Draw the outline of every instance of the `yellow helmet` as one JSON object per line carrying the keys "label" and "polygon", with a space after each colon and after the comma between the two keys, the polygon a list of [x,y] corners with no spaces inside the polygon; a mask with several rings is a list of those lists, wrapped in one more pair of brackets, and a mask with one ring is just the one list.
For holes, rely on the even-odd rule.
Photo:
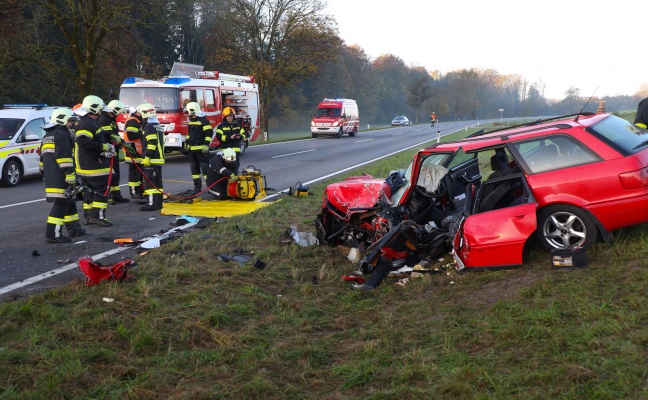
{"label": "yellow helmet", "polygon": [[227,148],[223,150],[222,155],[223,159],[227,162],[232,162],[236,161],[236,152],[231,148]]}
{"label": "yellow helmet", "polygon": [[142,118],[148,118],[153,117],[156,115],[156,111],[154,106],[153,105],[148,103],[143,103],[145,104],[140,104],[136,109],[142,116]]}
{"label": "yellow helmet", "polygon": [[118,115],[124,112],[126,108],[126,107],[121,101],[117,100],[113,100],[108,103],[108,104],[104,109],[104,111],[110,112],[116,115]]}
{"label": "yellow helmet", "polygon": [[227,107],[223,110],[222,114],[225,118],[226,117],[230,115],[235,116],[235,112],[233,108],[229,107]]}
{"label": "yellow helmet", "polygon": [[198,103],[196,102],[191,102],[187,104],[185,108],[187,112],[190,116],[196,116],[201,114],[201,109]]}
{"label": "yellow helmet", "polygon": [[49,123],[53,125],[58,125],[65,126],[70,118],[74,115],[72,110],[68,108],[58,108],[53,111],[51,115]]}
{"label": "yellow helmet", "polygon": [[104,102],[99,96],[89,95],[84,98],[81,104],[81,109],[85,110],[88,113],[95,114],[99,114],[104,106]]}

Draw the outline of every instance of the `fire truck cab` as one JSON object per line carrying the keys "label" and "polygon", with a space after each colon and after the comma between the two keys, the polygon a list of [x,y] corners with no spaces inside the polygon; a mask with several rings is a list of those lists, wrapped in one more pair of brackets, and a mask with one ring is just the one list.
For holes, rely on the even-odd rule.
{"label": "fire truck cab", "polygon": [[[202,71],[196,73],[196,79],[189,76],[172,76],[157,80],[152,80],[135,77],[126,78],[121,85],[119,98],[126,106],[135,107],[144,103],[149,103],[155,106],[158,119],[165,135],[165,151],[184,151],[183,145],[188,132],[188,117],[183,110],[185,105],[190,102],[197,102],[214,129],[222,120],[222,110],[226,107],[232,107],[236,110],[237,120],[246,131],[248,140],[255,141],[260,132],[258,87],[253,77],[220,73],[216,71]],[[122,115],[118,120],[118,127],[122,134],[127,116]],[[221,143],[214,134],[210,149],[217,149]]]}

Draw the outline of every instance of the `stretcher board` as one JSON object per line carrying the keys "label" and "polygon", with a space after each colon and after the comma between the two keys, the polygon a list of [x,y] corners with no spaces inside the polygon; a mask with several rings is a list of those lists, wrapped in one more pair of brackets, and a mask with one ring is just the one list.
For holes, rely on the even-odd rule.
{"label": "stretcher board", "polygon": [[270,202],[243,201],[241,200],[204,200],[206,201],[196,202],[190,204],[180,203],[164,203],[161,211],[161,215],[176,215],[180,216],[185,215],[195,217],[207,217],[211,218],[222,217],[230,217],[240,215],[248,214],[259,209],[267,206],[271,204]]}

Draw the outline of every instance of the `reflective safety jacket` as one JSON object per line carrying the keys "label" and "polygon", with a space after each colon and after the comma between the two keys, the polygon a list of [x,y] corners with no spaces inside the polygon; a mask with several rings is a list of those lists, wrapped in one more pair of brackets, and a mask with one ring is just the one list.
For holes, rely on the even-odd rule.
{"label": "reflective safety jacket", "polygon": [[[219,124],[216,129],[216,132],[220,141],[220,149],[233,148],[236,152],[240,152],[240,149],[242,141],[245,136],[245,131],[235,120],[231,125],[225,120]],[[238,133],[240,135],[240,139],[231,139],[231,136]]]}
{"label": "reflective safety jacket", "polygon": [[113,144],[117,153],[122,148],[122,144],[116,144],[116,139],[115,137],[119,138],[119,131],[116,122],[116,117],[114,117],[112,113],[106,112],[102,112],[98,120],[100,126],[106,137],[107,142]]}
{"label": "reflective safety jacket", "polygon": [[144,148],[144,155],[149,158],[151,165],[162,165],[165,163],[164,156],[164,139],[163,128],[157,123],[147,123],[144,128],[144,135],[142,141]]}
{"label": "reflective safety jacket", "polygon": [[201,151],[203,146],[205,145],[209,146],[212,140],[213,132],[213,128],[209,122],[205,117],[201,117],[191,118],[190,116],[188,124],[187,149],[191,151]]}
{"label": "reflective safety jacket", "polygon": [[73,159],[73,150],[74,142],[70,133],[65,127],[56,124],[56,126],[46,129],[46,133],[42,140],[40,151],[44,177],[46,196],[47,202],[52,202],[58,199],[65,199],[65,191],[69,185],[66,181],[66,175],[74,175],[75,171]]}
{"label": "reflective safety jacket", "polygon": [[76,172],[79,177],[89,177],[108,176],[110,173],[110,160],[100,154],[104,151],[102,146],[107,143],[106,138],[98,123],[89,116],[85,115],[80,117],[80,121],[76,129],[75,136],[75,162]]}
{"label": "reflective safety jacket", "polygon": [[[143,150],[142,141],[143,126],[142,119],[137,117],[135,114],[131,114],[125,123],[124,134],[124,140],[129,143],[132,144],[136,151],[136,153],[131,155],[137,164],[142,161],[142,154]],[[128,156],[128,153],[125,153],[125,162],[132,163],[131,157]]]}

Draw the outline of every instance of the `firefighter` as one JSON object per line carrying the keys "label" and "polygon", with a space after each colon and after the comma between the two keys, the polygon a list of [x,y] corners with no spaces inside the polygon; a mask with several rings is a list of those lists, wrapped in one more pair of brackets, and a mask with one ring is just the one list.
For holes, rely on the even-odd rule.
{"label": "firefighter", "polygon": [[97,96],[89,95],[84,98],[80,106],[74,112],[81,117],[75,133],[75,162],[76,174],[81,178],[82,184],[88,188],[92,195],[87,196],[84,192],[84,215],[87,225],[96,225],[100,227],[109,227],[113,224],[105,218],[108,204],[108,188],[111,172],[110,157],[114,155],[114,146],[108,142],[97,121],[104,106],[103,100]]}
{"label": "firefighter", "polygon": [[216,153],[209,162],[207,173],[207,185],[209,189],[209,193],[215,196],[217,200],[223,200],[229,198],[227,194],[227,186],[229,179],[235,180],[238,178],[234,172],[237,156],[233,148],[227,148]]}
{"label": "firefighter", "polygon": [[140,211],[155,211],[162,208],[163,198],[163,191],[162,168],[164,164],[164,139],[163,130],[159,124],[154,106],[150,104],[144,104],[139,107],[142,118],[146,120],[143,131],[143,137],[142,141],[143,149],[143,158],[141,164],[143,167],[144,179],[143,183],[144,189],[144,195],[147,200],[147,205],[140,207]]}
{"label": "firefighter", "polygon": [[634,122],[635,125],[640,127],[644,129],[648,129],[648,98],[644,98],[638,105],[638,106]]}
{"label": "firefighter", "polygon": [[235,120],[235,111],[230,107],[226,107],[223,111],[224,120],[216,127],[216,132],[220,141],[220,148],[225,149],[230,148],[234,150],[236,157],[236,165],[234,170],[234,174],[238,174],[239,164],[239,159],[242,141],[245,137],[245,131]]}
{"label": "firefighter", "polygon": [[206,181],[209,156],[209,147],[211,143],[213,134],[213,128],[209,122],[205,117],[198,103],[194,102],[189,102],[185,108],[186,112],[189,116],[188,131],[185,147],[188,152],[191,172],[194,185],[194,192],[199,193],[202,189],[202,178]]}
{"label": "firefighter", "polygon": [[80,120],[69,108],[60,108],[53,111],[49,123],[43,126],[46,133],[42,140],[40,151],[40,158],[46,189],[46,201],[54,203],[47,219],[46,236],[46,243],[66,243],[71,242],[71,238],[63,236],[62,228],[64,224],[70,237],[75,237],[83,235],[87,232],[80,226],[76,203],[76,195],[73,191],[76,183],[76,176],[73,159],[74,138],[70,135],[73,125]]}
{"label": "firefighter", "polygon": [[125,162],[128,163],[128,184],[130,193],[130,197],[136,201],[144,199],[142,188],[142,175],[141,171],[142,151],[142,131],[144,124],[140,108],[146,104],[142,104],[133,110],[125,123],[124,133],[125,145]]}
{"label": "firefighter", "polygon": [[431,126],[434,127],[434,125],[437,120],[436,113],[434,112],[432,112],[431,117]]}
{"label": "firefighter", "polygon": [[120,180],[119,155],[122,148],[122,143],[116,123],[117,116],[125,111],[125,106],[120,100],[112,100],[103,110],[98,120],[100,126],[106,136],[106,140],[115,147],[116,156],[113,161],[112,177],[110,183],[109,203],[113,205],[117,203],[123,203],[130,201],[123,197],[120,191]]}

